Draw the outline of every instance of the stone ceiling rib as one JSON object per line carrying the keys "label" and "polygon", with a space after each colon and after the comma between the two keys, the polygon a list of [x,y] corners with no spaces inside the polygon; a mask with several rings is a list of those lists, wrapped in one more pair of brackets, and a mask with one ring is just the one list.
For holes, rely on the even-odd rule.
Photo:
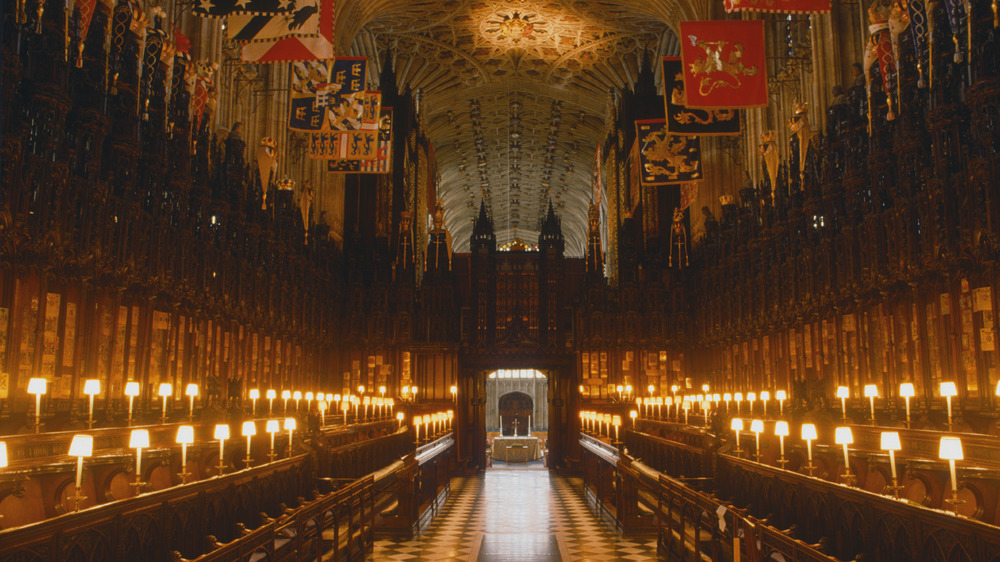
{"label": "stone ceiling rib", "polygon": [[438,193],[445,207],[445,222],[452,235],[456,252],[468,251],[472,222],[481,199],[489,204],[500,244],[517,237],[534,245],[550,198],[562,223],[567,255],[582,256],[585,251],[594,153],[602,139],[609,91],[632,88],[647,54],[652,61],[665,54],[676,54],[679,44],[669,26],[671,14],[697,14],[693,1],[670,0],[606,2],[586,0],[419,0],[404,3],[379,0],[361,0],[344,9],[361,17],[352,23],[338,21],[338,34],[352,33],[351,54],[368,56],[379,67],[387,49],[392,53],[399,89],[422,90],[423,121],[437,158],[440,175]]}

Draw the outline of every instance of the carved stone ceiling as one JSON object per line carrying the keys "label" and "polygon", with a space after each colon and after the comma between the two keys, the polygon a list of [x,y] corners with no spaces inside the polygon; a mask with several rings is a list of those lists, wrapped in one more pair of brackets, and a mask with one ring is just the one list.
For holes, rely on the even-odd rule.
{"label": "carved stone ceiling", "polygon": [[650,61],[679,52],[676,37],[663,21],[613,2],[509,0],[416,0],[383,9],[354,36],[351,54],[367,56],[379,66],[388,47],[392,55],[399,88],[421,92],[421,116],[437,157],[440,179],[437,196],[444,202],[446,223],[458,252],[468,251],[473,219],[483,198],[493,216],[499,245],[517,238],[534,245],[550,197],[562,222],[568,256],[583,256],[586,245],[587,213],[591,198],[594,154],[607,129],[606,118],[611,92],[631,89],[647,56]]}

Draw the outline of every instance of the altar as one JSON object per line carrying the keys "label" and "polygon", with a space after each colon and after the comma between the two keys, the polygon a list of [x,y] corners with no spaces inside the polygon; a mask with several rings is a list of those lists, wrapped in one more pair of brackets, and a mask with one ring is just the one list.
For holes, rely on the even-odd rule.
{"label": "altar", "polygon": [[527,462],[540,458],[538,443],[538,439],[534,437],[497,437],[493,439],[492,458],[495,460],[510,462]]}

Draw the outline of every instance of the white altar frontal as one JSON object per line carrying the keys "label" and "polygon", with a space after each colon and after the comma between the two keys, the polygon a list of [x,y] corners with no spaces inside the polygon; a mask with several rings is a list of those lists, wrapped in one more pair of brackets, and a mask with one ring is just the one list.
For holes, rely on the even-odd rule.
{"label": "white altar frontal", "polygon": [[527,462],[540,458],[538,443],[537,437],[497,437],[493,439],[492,458],[495,460],[510,462]]}

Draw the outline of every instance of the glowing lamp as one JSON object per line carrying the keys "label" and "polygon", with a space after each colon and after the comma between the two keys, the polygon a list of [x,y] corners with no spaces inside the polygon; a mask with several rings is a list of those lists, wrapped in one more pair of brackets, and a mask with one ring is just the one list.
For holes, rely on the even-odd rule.
{"label": "glowing lamp", "polygon": [[135,381],[126,382],[124,393],[129,399],[128,421],[128,425],[131,425],[133,412],[134,398],[139,395],[140,389],[139,383]]}
{"label": "glowing lamp", "polygon": [[783,415],[783,403],[787,398],[786,391],[782,390],[778,390],[776,393],[776,398],[779,402],[779,415]]}
{"label": "glowing lamp", "polygon": [[190,474],[186,471],[187,459],[187,445],[194,443],[194,430],[193,426],[187,425],[178,426],[178,430],[176,436],[176,442],[181,445],[182,449],[181,470],[180,475],[182,484],[186,484],[186,477]]}
{"label": "glowing lamp", "polygon": [[245,459],[247,467],[249,467],[252,461],[250,456],[251,452],[251,444],[252,438],[256,433],[256,424],[252,421],[245,421],[242,425],[242,435],[246,437],[247,445],[247,450]]}
{"label": "glowing lamp", "polygon": [[137,493],[139,493],[141,488],[142,480],[141,461],[143,448],[148,448],[150,444],[148,430],[144,429],[136,429],[131,432],[129,443],[129,448],[136,448],[136,479]]}
{"label": "glowing lamp", "polygon": [[946,398],[949,429],[952,427],[952,397],[957,396],[957,388],[955,382],[942,382],[940,385],[940,395]]}
{"label": "glowing lamp", "polygon": [[852,477],[850,470],[848,451],[848,445],[853,443],[853,435],[850,427],[837,427],[835,431],[835,443],[843,446],[843,448],[845,471],[845,479],[850,481]]}
{"label": "glowing lamp", "polygon": [[900,383],[900,396],[904,398],[905,402],[906,416],[906,421],[907,427],[910,427],[910,399],[915,396],[914,387],[912,383]]}
{"label": "glowing lamp", "polygon": [[295,418],[289,417],[284,419],[284,429],[288,431],[289,435],[289,458],[292,454],[293,436],[293,431],[297,428],[297,424]]}
{"label": "glowing lamp", "polygon": [[225,467],[224,460],[224,446],[225,440],[230,438],[230,428],[228,424],[217,424],[214,429],[214,438],[220,441],[219,448],[219,463],[218,467],[219,471],[219,476],[221,476]]}
{"label": "glowing lamp", "polygon": [[96,379],[89,379],[85,381],[83,393],[89,396],[89,401],[88,427],[92,429],[93,423],[94,396],[100,393],[100,381]]}
{"label": "glowing lamp", "polygon": [[165,423],[166,419],[167,401],[168,397],[172,396],[172,385],[169,383],[162,383],[159,385],[158,394],[162,400],[162,408],[161,423]]}
{"label": "glowing lamp", "polygon": [[40,426],[40,404],[41,396],[46,393],[46,387],[47,381],[43,378],[30,378],[27,389],[27,394],[35,394],[35,432],[38,433]]}
{"label": "glowing lamp", "polygon": [[956,465],[955,461],[964,459],[963,449],[960,439],[956,437],[941,437],[939,447],[939,458],[948,460],[950,469],[952,496],[953,496],[952,502],[955,506],[956,514],[958,509]]}
{"label": "glowing lamp", "polygon": [[89,435],[83,435],[79,434],[73,436],[69,451],[69,456],[77,457],[76,482],[76,495],[74,499],[76,500],[76,506],[75,510],[79,511],[79,504],[80,500],[84,499],[80,494],[82,482],[83,458],[92,456],[93,450],[93,437]]}
{"label": "glowing lamp", "polygon": [[764,430],[764,424],[763,420],[757,419],[752,420],[750,429],[755,435],[755,445],[756,443],[755,455],[759,463],[760,461],[761,454],[760,451],[760,435]]}
{"label": "glowing lamp", "polygon": [[814,468],[812,464],[812,454],[811,441],[817,439],[817,433],[816,426],[811,423],[802,424],[801,431],[801,438],[807,442],[807,456],[808,462],[807,467],[811,476]]}
{"label": "glowing lamp", "polygon": [[845,386],[839,386],[837,389],[836,396],[841,400],[842,410],[842,416],[845,423],[847,419],[846,408],[846,399],[850,397],[849,388]]}

